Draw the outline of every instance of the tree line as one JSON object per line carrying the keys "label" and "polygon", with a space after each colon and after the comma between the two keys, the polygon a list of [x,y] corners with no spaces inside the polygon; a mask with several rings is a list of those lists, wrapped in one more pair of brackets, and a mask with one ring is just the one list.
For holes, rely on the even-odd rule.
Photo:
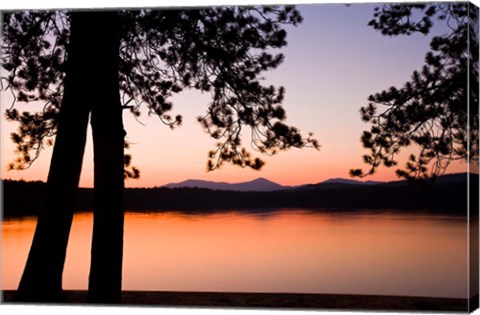
{"label": "tree line", "polygon": [[[467,216],[467,177],[462,181],[439,183],[425,183],[409,184],[405,182],[397,182],[368,186],[344,184],[330,184],[307,186],[303,188],[266,192],[247,192],[205,189],[201,188],[126,188],[125,193],[124,203],[126,211],[180,211],[188,213],[202,213],[232,211],[250,211],[270,209],[299,208],[322,209],[328,211],[347,212],[361,210],[385,210],[423,212]],[[33,215],[38,214],[45,189],[45,184],[41,182],[27,182],[4,180],[3,185],[5,194],[9,195],[4,204],[4,214],[5,218]],[[75,204],[76,211],[92,211],[94,199],[93,189],[81,188],[77,194]],[[472,183],[478,183],[478,174],[475,182],[472,177]],[[21,198],[27,194],[29,198]],[[474,186],[471,191],[476,191]]]}

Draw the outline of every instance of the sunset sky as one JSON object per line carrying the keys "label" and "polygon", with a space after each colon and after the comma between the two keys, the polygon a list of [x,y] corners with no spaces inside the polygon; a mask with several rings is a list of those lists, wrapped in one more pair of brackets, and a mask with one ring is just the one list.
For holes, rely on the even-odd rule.
{"label": "sunset sky", "polygon": [[[267,163],[260,172],[227,165],[211,173],[206,171],[207,152],[214,148],[215,141],[208,136],[196,121],[196,117],[205,113],[211,96],[193,91],[183,92],[174,98],[173,114],[182,114],[184,124],[172,131],[160,122],[158,118],[144,114],[139,119],[145,126],[141,125],[125,111],[124,118],[128,141],[132,143],[130,152],[133,156],[133,164],[141,170],[141,179],[125,181],[127,187],[159,186],[188,179],[199,179],[234,182],[253,180],[258,177],[264,177],[284,185],[294,185],[319,182],[334,177],[349,177],[348,173],[351,168],[364,167],[361,156],[367,151],[361,147],[360,138],[362,131],[370,127],[360,120],[359,109],[366,104],[369,95],[394,85],[401,86],[409,79],[413,71],[421,68],[432,34],[441,34],[447,31],[437,26],[429,36],[386,37],[366,25],[372,17],[374,4],[356,4],[349,6],[338,4],[298,5],[305,21],[297,27],[287,27],[288,46],[282,49],[286,61],[276,69],[265,74],[265,85],[282,85],[287,89],[283,107],[287,110],[287,123],[297,127],[304,133],[313,132],[321,145],[320,150],[308,149],[294,149],[280,153],[273,157],[262,157]],[[1,93],[1,179],[47,180],[51,149],[42,152],[41,157],[26,171],[7,171],[6,167],[14,158],[14,146],[10,139],[10,134],[17,126],[4,120],[3,113],[11,104],[11,96],[9,91]],[[92,141],[88,139],[80,186],[87,187],[93,186],[93,166]],[[367,179],[375,180],[396,180],[395,170],[382,168],[376,175]],[[450,168],[449,172],[466,172],[466,164],[460,163]],[[25,106],[17,105],[19,109],[39,110],[39,104]]]}

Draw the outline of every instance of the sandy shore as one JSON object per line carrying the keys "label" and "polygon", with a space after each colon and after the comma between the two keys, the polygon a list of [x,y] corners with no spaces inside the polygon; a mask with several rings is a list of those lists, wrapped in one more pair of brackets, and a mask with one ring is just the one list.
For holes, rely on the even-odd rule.
{"label": "sandy shore", "polygon": [[[183,292],[123,291],[122,296],[122,305],[151,306],[179,306],[251,308],[294,309],[320,309],[359,310],[409,310],[467,312],[467,299],[443,298],[412,297],[358,295],[316,294],[264,293],[228,293],[206,292]],[[65,291],[66,298],[73,304],[85,304],[87,295],[85,291]],[[3,303],[13,304],[11,301],[14,291],[3,291]]]}

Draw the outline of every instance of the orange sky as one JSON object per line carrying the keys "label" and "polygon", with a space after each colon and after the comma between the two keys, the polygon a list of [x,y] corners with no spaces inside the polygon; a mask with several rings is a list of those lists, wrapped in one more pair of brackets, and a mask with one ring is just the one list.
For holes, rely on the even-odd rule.
{"label": "orange sky", "polygon": [[[372,16],[373,6],[361,4],[351,6],[318,4],[311,6],[299,6],[305,21],[298,28],[287,28],[289,45],[282,51],[287,58],[279,68],[265,74],[265,84],[283,85],[286,89],[285,108],[287,112],[287,123],[295,126],[305,133],[312,131],[321,144],[320,152],[313,149],[293,149],[271,157],[262,157],[267,163],[260,172],[227,165],[213,172],[206,173],[207,152],[214,148],[215,143],[202,129],[194,118],[205,113],[211,96],[191,91],[184,92],[174,98],[173,114],[183,114],[184,125],[172,131],[156,118],[143,115],[140,119],[145,126],[140,124],[125,113],[124,117],[128,140],[132,143],[133,164],[141,170],[141,180],[127,180],[126,187],[158,186],[171,182],[177,182],[189,179],[201,179],[233,182],[248,181],[261,176],[284,185],[295,185],[318,182],[334,177],[349,177],[348,173],[351,168],[363,167],[361,155],[366,153],[359,141],[362,131],[370,128],[360,120],[359,109],[366,104],[369,95],[395,85],[399,86],[409,79],[413,70],[420,68],[429,44],[430,37],[414,36],[399,38],[388,38],[366,26]],[[30,169],[22,171],[6,171],[6,166],[14,159],[14,147],[8,136],[16,126],[1,119],[1,179],[46,180],[51,150],[45,150]],[[93,183],[93,157],[90,138],[87,146],[80,186],[91,187]],[[394,169],[381,169],[371,180],[396,180]],[[1,92],[1,113],[12,104],[10,92]],[[466,165],[458,162],[449,172],[466,172]],[[19,110],[38,110],[38,105],[18,106]],[[442,33],[441,29],[434,32]]]}

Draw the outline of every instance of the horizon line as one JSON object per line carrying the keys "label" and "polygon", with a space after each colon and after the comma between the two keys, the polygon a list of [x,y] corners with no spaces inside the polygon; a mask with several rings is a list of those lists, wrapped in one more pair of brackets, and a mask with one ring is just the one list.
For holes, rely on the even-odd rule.
{"label": "horizon line", "polygon": [[[373,182],[384,183],[388,183],[407,180],[399,178],[395,180],[384,181],[380,180],[362,180],[349,178],[339,177],[328,178],[328,179],[322,181],[311,183],[306,183],[295,185],[286,185],[280,184],[276,182],[263,177],[258,177],[251,180],[244,181],[240,182],[236,182],[216,181],[201,179],[187,179],[177,182],[171,182],[166,184],[160,185],[137,187],[124,187],[125,189],[158,188],[170,188],[164,186],[179,184],[188,181],[200,181],[218,184],[228,184],[232,185],[237,184],[243,184],[252,182],[259,179],[263,179],[278,185],[286,188],[291,187],[298,187],[308,185],[314,185],[324,183],[330,180],[337,180],[335,179],[344,180],[355,181],[363,183]],[[11,179],[9,178],[0,178],[0,181],[5,181],[5,180],[21,182],[35,182],[46,183],[46,181],[40,180]],[[437,176],[439,177],[449,175],[475,174],[479,175],[478,173],[460,172],[454,173],[448,173]],[[80,188],[92,189],[95,187],[77,186]],[[184,187],[187,188],[195,188],[193,187]],[[183,188],[181,187],[173,187],[176,188]]]}

